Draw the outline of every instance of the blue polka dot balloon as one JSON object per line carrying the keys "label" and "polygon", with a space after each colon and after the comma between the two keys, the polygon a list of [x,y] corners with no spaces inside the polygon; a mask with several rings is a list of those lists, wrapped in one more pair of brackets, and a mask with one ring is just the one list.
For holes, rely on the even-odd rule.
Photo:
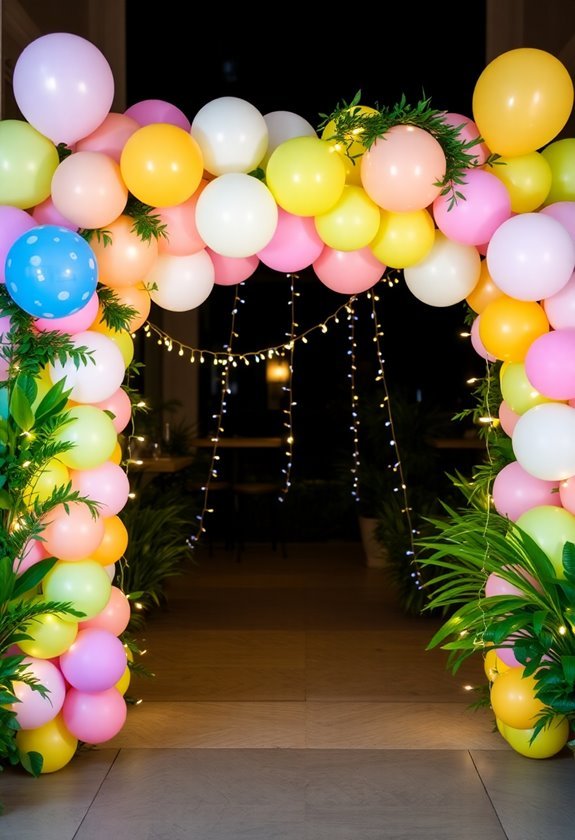
{"label": "blue polka dot balloon", "polygon": [[6,256],[5,272],[6,288],[14,302],[27,313],[39,318],[62,318],[80,311],[89,301],[96,289],[98,278],[98,269],[95,254],[86,240],[70,229],[54,225],[43,225],[28,230],[13,243]]}

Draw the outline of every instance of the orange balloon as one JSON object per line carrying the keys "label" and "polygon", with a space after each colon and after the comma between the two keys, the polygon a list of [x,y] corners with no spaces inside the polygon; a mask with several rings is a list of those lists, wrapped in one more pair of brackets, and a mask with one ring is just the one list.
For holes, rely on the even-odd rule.
{"label": "orange balloon", "polygon": [[[136,332],[146,321],[150,312],[151,306],[151,298],[149,293],[142,283],[113,290],[117,303],[131,307],[136,312],[128,323],[127,328],[130,333]],[[101,310],[90,328],[97,331],[102,327],[106,327],[101,322]]]}
{"label": "orange balloon", "polygon": [[508,726],[518,729],[534,728],[538,715],[545,709],[545,705],[535,697],[536,679],[532,676],[523,677],[524,667],[512,667],[500,674],[492,684],[490,696],[491,705],[495,716]]}
{"label": "orange balloon", "polygon": [[479,317],[479,336],[487,352],[501,361],[523,361],[529,348],[535,339],[549,331],[550,325],[543,308],[538,302],[517,300],[506,295],[502,295],[487,305]]}
{"label": "orange balloon", "polygon": [[99,240],[94,237],[91,246],[97,260],[100,283],[115,289],[133,285],[144,280],[156,261],[158,254],[158,241],[153,237],[145,241],[138,236],[134,229],[134,219],[126,215],[121,215],[105,228],[111,238],[111,242],[105,245],[103,237]]}
{"label": "orange balloon", "polygon": [[129,137],[121,153],[120,167],[123,179],[130,192],[144,203],[154,207],[165,207],[177,205],[187,200],[196,190],[202,179],[204,163],[202,153],[199,145],[189,132],[178,126],[165,123],[152,123],[142,127]]}
{"label": "orange balloon", "polygon": [[484,310],[488,304],[500,297],[504,294],[495,284],[489,273],[486,260],[482,260],[481,265],[479,281],[465,301],[478,315]]}
{"label": "orange balloon", "polygon": [[123,455],[121,445],[119,441],[116,444],[115,448],[110,457],[109,460],[118,465],[120,465],[122,460]]}
{"label": "orange balloon", "polygon": [[104,526],[104,535],[97,549],[91,553],[90,558],[104,566],[114,563],[122,557],[128,545],[128,533],[126,527],[118,515],[103,518]]}

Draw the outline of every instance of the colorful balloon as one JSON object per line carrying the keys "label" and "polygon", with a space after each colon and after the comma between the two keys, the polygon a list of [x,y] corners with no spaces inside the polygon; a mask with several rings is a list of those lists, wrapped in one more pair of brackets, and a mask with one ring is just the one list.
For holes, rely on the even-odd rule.
{"label": "colorful balloon", "polygon": [[335,149],[326,142],[316,137],[305,136],[286,140],[275,149],[268,162],[266,173],[267,186],[278,205],[289,213],[304,216],[317,216],[332,209],[341,196],[345,185],[346,173],[344,163]]}
{"label": "colorful balloon", "polygon": [[50,196],[52,177],[59,164],[58,152],[54,144],[31,125],[21,120],[0,120],[0,170],[2,174],[0,181],[0,204],[26,209],[42,202]]}
{"label": "colorful balloon", "polygon": [[16,733],[16,744],[22,759],[27,752],[36,752],[40,754],[43,760],[41,774],[46,774],[58,771],[67,765],[75,755],[78,744],[78,739],[70,733],[65,724],[61,712],[56,717],[39,727],[28,730],[21,730]]}
{"label": "colorful balloon", "polygon": [[201,151],[206,171],[216,176],[228,173],[247,173],[255,169],[262,160],[266,152],[268,143],[268,130],[264,117],[256,107],[246,100],[232,96],[223,96],[210,101],[199,110],[193,119],[190,132]]}

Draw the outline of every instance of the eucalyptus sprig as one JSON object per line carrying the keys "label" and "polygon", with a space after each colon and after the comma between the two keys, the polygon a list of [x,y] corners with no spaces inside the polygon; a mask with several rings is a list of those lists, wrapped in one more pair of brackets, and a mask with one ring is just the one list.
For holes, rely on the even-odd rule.
{"label": "eucalyptus sprig", "polygon": [[[463,125],[455,126],[445,123],[446,112],[431,108],[431,98],[423,98],[414,106],[410,105],[403,94],[399,102],[392,106],[376,107],[376,113],[365,113],[360,106],[361,91],[358,91],[350,103],[341,102],[330,115],[320,114],[323,119],[319,126],[320,130],[325,128],[330,122],[334,123],[334,133],[324,140],[339,142],[348,153],[353,142],[360,138],[365,149],[369,150],[375,141],[383,137],[393,127],[399,125],[412,125],[430,133],[442,147],[446,161],[446,170],[442,179],[436,182],[436,186],[441,187],[441,196],[449,195],[449,210],[465,196],[456,188],[465,183],[464,171],[477,166],[477,154],[473,154],[473,149],[483,142],[480,136],[469,141],[462,141],[459,134]],[[498,156],[492,155],[487,162],[493,163]],[[347,155],[353,162],[359,155]]]}

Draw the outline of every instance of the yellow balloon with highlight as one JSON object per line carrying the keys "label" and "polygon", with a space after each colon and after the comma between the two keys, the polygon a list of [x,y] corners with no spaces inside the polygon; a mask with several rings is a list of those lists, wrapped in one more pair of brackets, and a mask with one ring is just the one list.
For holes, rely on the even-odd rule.
{"label": "yellow balloon with highlight", "polygon": [[526,729],[534,726],[540,713],[545,709],[544,704],[535,696],[536,682],[534,676],[524,676],[524,667],[510,667],[508,670],[498,676],[491,686],[490,695],[491,706],[496,717],[500,719],[504,725],[519,729]]}
{"label": "yellow balloon with highlight", "polygon": [[345,184],[345,166],[340,156],[333,146],[317,137],[304,136],[290,139],[280,144],[271,155],[267,165],[266,176],[267,186],[278,205],[288,212],[300,216],[317,216],[328,212],[341,197]]}
{"label": "yellow balloon with highlight", "polygon": [[502,673],[508,670],[509,666],[498,657],[494,648],[491,648],[486,651],[484,658],[484,668],[485,674],[490,682],[492,682]]}
{"label": "yellow balloon with highlight", "polygon": [[414,265],[422,260],[430,253],[435,241],[435,226],[431,215],[426,208],[417,210],[405,212],[396,212],[381,210],[381,219],[378,232],[370,244],[370,248],[376,258],[386,265],[395,268],[404,268]]}
{"label": "yellow balloon with highlight", "polygon": [[550,758],[560,752],[566,745],[569,738],[569,725],[567,719],[561,716],[552,717],[550,725],[539,732],[531,744],[534,728],[520,729],[503,724],[503,737],[516,752],[529,758],[540,759]]}
{"label": "yellow balloon with highlight", "polygon": [[[345,139],[339,140],[332,139],[336,130],[336,120],[330,120],[322,131],[321,139],[331,144],[342,158],[345,168],[347,184],[361,186],[361,169],[360,164],[362,155],[367,150],[361,141],[361,136],[364,130],[360,127],[350,130]],[[346,110],[354,116],[367,116],[380,114],[377,110],[368,106],[357,105]]]}
{"label": "yellow balloon with highlight", "polygon": [[[66,613],[57,614],[53,613],[42,613],[26,624],[25,632],[32,638],[19,641],[18,644],[24,653],[35,658],[44,659],[49,659],[59,656],[67,650],[74,641],[78,632],[77,618]],[[46,599],[36,597],[34,600],[40,603]]]}
{"label": "yellow balloon with highlight", "polygon": [[69,732],[65,725],[62,714],[60,712],[56,717],[41,726],[34,729],[20,730],[16,733],[16,744],[22,758],[27,752],[38,752],[43,759],[41,774],[47,774],[58,771],[67,765],[75,755],[79,740]]}
{"label": "yellow balloon with highlight", "polygon": [[191,197],[201,182],[204,168],[203,156],[199,145],[189,132],[178,126],[166,123],[151,123],[140,128],[129,137],[123,148],[120,159],[120,168],[123,180],[130,192],[144,203],[154,207],[167,207],[179,205]]}
{"label": "yellow balloon with highlight", "polygon": [[47,500],[52,494],[55,488],[67,485],[70,479],[68,468],[57,458],[52,458],[41,471],[38,472],[23,492],[23,501],[29,507],[33,505],[36,501],[43,502]]}
{"label": "yellow balloon with highlight", "polygon": [[473,92],[472,105],[473,117],[480,134],[491,152],[506,156],[523,155],[541,148],[553,140],[565,126],[572,110],[574,99],[574,87],[569,72],[559,59],[549,52],[534,48],[517,48],[503,53],[490,62],[479,76]]}
{"label": "yellow balloon with highlight", "polygon": [[534,151],[529,153],[515,157],[501,157],[493,167],[489,169],[506,187],[511,199],[511,210],[515,213],[533,212],[543,205],[549,193],[552,183],[552,169],[542,153]]}
{"label": "yellow balloon with highlight", "polygon": [[334,206],[326,213],[315,217],[315,226],[320,239],[328,246],[339,251],[351,251],[358,250],[368,245],[374,238],[378,231],[380,224],[380,209],[360,186],[345,185],[341,196]]}
{"label": "yellow balloon with highlight", "polygon": [[523,301],[503,295],[487,305],[481,314],[479,322],[479,336],[487,352],[502,361],[523,361],[531,345],[535,339],[548,332],[550,328],[549,322],[542,306],[534,301]]}

